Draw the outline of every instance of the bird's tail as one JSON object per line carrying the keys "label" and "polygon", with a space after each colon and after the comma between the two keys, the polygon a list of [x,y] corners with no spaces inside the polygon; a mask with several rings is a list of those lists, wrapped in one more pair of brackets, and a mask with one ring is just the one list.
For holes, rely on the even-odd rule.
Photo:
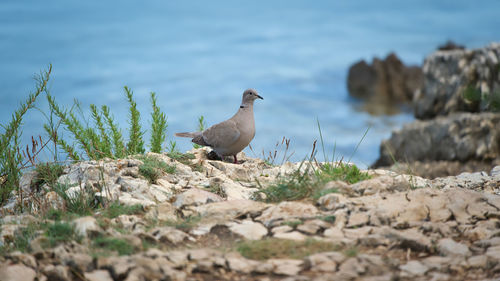
{"label": "bird's tail", "polygon": [[199,135],[200,135],[200,132],[184,132],[180,133],[175,133],[175,136],[180,137],[194,138]]}

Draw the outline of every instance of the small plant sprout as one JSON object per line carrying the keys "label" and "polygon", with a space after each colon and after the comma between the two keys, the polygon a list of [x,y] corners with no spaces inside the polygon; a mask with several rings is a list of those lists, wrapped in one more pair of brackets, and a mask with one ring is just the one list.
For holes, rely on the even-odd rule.
{"label": "small plant sprout", "polygon": [[[201,132],[204,131],[207,126],[206,121],[205,123],[204,116],[202,115],[198,118],[198,122],[197,131]],[[193,142],[193,148],[198,149],[202,147],[201,145],[195,144]]]}

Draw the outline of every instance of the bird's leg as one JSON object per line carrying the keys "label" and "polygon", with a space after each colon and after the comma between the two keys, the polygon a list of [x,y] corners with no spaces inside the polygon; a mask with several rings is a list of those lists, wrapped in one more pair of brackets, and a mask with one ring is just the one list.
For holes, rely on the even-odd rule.
{"label": "bird's leg", "polygon": [[235,153],[234,158],[234,164],[238,164],[237,157]]}

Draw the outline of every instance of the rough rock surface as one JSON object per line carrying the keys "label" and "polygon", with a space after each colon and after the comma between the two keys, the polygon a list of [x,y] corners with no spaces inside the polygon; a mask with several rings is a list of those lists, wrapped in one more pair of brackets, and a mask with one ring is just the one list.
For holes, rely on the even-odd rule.
{"label": "rough rock surface", "polygon": [[367,64],[364,60],[357,62],[350,67],[347,80],[348,89],[351,96],[371,101],[376,101],[384,103],[390,103],[411,102],[416,91],[420,89],[423,79],[421,68],[415,66],[409,67],[405,66],[395,54],[391,53],[384,59],[374,58],[371,65]]}
{"label": "rough rock surface", "polygon": [[390,166],[395,160],[404,162],[425,161],[453,161],[466,162],[471,160],[480,161],[486,161],[490,162],[500,157],[500,113],[483,113],[479,114],[465,113],[461,113],[424,121],[416,121],[412,123],[404,125],[402,129],[393,132],[391,138],[382,142],[381,147],[381,153],[380,157],[374,165],[375,167]]}
{"label": "rough rock surface", "polygon": [[428,56],[425,60],[423,68],[424,77],[424,85],[420,96],[415,97],[415,115],[417,118],[424,119],[432,118],[439,115],[447,115],[453,112],[475,112],[488,111],[488,104],[485,99],[481,102],[469,102],[465,100],[463,96],[465,89],[469,86],[477,90],[484,96],[488,96],[495,93],[500,95],[500,43],[493,43],[488,46],[482,48],[470,50],[457,49],[438,51]]}
{"label": "rough rock surface", "polygon": [[422,88],[414,97],[413,104],[416,117],[428,121],[418,121],[405,125],[402,129],[394,131],[390,139],[383,141],[380,148],[382,154],[372,167],[385,167],[392,166],[393,170],[401,172],[403,169],[416,175],[431,178],[455,175],[465,172],[476,172],[490,169],[500,163],[500,119],[498,111],[500,107],[500,43],[493,43],[488,46],[472,50],[467,50],[450,43],[427,57],[423,67],[424,79]]}
{"label": "rough rock surface", "polygon": [[[500,165],[488,173],[470,174],[431,180],[382,170],[368,170],[372,178],[355,184],[332,182],[327,186],[339,186],[339,193],[330,193],[316,200],[308,199],[297,202],[266,203],[254,201],[250,198],[207,200],[214,197],[208,193],[219,190],[205,187],[214,176],[223,180],[217,183],[244,189],[259,190],[252,182],[252,177],[258,178],[263,188],[274,181],[278,174],[294,171],[299,166],[291,163],[277,167],[266,166],[262,160],[246,158],[242,165],[198,159],[205,172],[195,170],[164,155],[157,156],[177,166],[177,172],[163,177],[159,188],[139,176],[127,178],[123,175],[135,160],[124,160],[78,163],[68,168],[69,172],[85,165],[84,169],[74,176],[85,180],[88,185],[96,187],[101,179],[92,179],[93,168],[104,167],[103,173],[110,183],[120,181],[120,187],[111,196],[125,204],[133,201],[119,199],[123,196],[141,204],[145,210],[144,214],[121,215],[111,219],[84,217],[70,219],[83,238],[49,247],[41,243],[48,238],[41,234],[33,238],[27,251],[2,252],[0,256],[0,280],[124,280],[486,280],[498,280],[500,274]],[[282,255],[256,260],[244,256],[238,251],[239,242],[268,241],[291,241],[288,247],[306,247],[316,241],[324,243],[322,247],[300,257]],[[17,230],[38,219],[34,216],[23,214],[3,215],[0,221],[0,246],[9,245],[14,239]],[[92,242],[101,234],[125,241],[133,249],[132,253],[119,255],[119,251],[101,255]],[[196,194],[197,200],[188,201],[184,204],[169,204],[195,188],[207,191]],[[150,190],[163,190],[170,200],[158,201],[158,195]],[[168,214],[165,218],[153,220],[161,209]],[[187,218],[198,218],[187,226]],[[133,184],[135,188],[130,189],[122,188]],[[172,222],[173,216],[177,216],[177,222]],[[71,178],[66,174],[63,179]]]}

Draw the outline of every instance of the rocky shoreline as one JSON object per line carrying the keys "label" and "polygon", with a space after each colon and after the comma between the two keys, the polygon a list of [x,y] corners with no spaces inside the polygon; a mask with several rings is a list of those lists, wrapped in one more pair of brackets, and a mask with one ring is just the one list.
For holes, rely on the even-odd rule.
{"label": "rocky shoreline", "polygon": [[[148,153],[121,159],[82,161],[63,166],[39,163],[37,169],[24,173],[19,186],[0,209],[0,280],[34,281],[53,280],[121,281],[149,280],[500,280],[500,114],[495,107],[500,90],[500,43],[475,50],[466,50],[449,44],[427,58],[421,70],[417,67],[407,68],[393,55],[369,65],[361,61],[350,73],[350,88],[369,101],[411,102],[418,120],[403,127],[381,144],[381,157],[370,170],[361,171],[350,163],[319,163],[314,160],[278,165],[240,155],[241,164],[208,160],[208,149],[195,149],[188,153]],[[377,91],[385,93],[380,99],[374,97]],[[356,80],[356,73],[364,79]],[[368,85],[359,84],[368,79]]]}
{"label": "rocky shoreline", "polygon": [[[175,173],[164,174],[152,183],[138,173],[142,160],[130,159],[80,162],[67,167],[57,181],[77,185],[65,193],[77,195],[77,190],[91,189],[95,198],[115,200],[124,206],[143,206],[136,214],[121,214],[111,218],[99,212],[87,216],[54,219],[43,216],[44,208],[28,196],[14,199],[31,209],[31,214],[8,214],[15,206],[9,203],[2,211],[0,243],[4,246],[15,241],[21,230],[31,224],[50,224],[65,223],[73,226],[79,238],[47,246],[48,234],[36,233],[29,241],[25,252],[16,251],[4,252],[0,258],[0,274],[1,280],[211,280],[494,280],[500,278],[500,165],[486,173],[474,173],[431,180],[412,175],[398,174],[385,170],[369,170],[370,179],[351,184],[339,180],[327,182],[323,188],[336,191],[317,198],[269,203],[257,200],[262,189],[276,182],[276,178],[289,176],[301,168],[300,163],[286,163],[281,166],[272,166],[259,159],[242,157],[244,163],[240,165],[205,159],[206,150],[193,150],[196,157],[187,161],[179,161],[164,154],[148,154],[176,167]],[[26,174],[23,180],[23,191],[57,209],[65,209],[63,199],[51,192],[37,191],[32,185],[35,175]],[[123,255],[118,247],[105,251],[111,238],[130,246],[130,251]]]}
{"label": "rocky shoreline", "polygon": [[[387,167],[400,172],[402,167],[413,174],[429,178],[457,175],[463,172],[473,172],[489,170],[500,163],[500,43],[493,43],[485,47],[471,50],[451,47],[441,48],[427,57],[422,67],[423,81],[420,87],[414,88],[411,102],[415,116],[418,120],[394,131],[390,139],[383,141],[380,147],[381,156],[371,167],[376,168]],[[392,83],[404,84],[404,78],[394,75],[387,80],[396,79]],[[406,89],[405,96],[411,96]]]}

